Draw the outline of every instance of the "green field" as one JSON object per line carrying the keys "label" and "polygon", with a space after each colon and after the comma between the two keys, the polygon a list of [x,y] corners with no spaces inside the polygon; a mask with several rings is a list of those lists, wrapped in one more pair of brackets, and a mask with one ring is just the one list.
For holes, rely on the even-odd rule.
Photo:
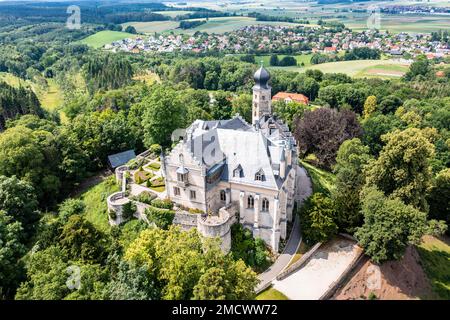
{"label": "green field", "polygon": [[273,288],[270,288],[265,290],[256,296],[255,300],[289,300],[284,294]]}
{"label": "green field", "polygon": [[100,48],[107,44],[109,44],[115,41],[120,40],[127,38],[132,38],[137,36],[129,33],[114,31],[105,30],[96,33],[81,40],[80,39],[80,43],[85,44],[91,46],[95,48]]}
{"label": "green field", "polygon": [[304,68],[299,66],[293,67],[283,67],[284,70],[300,72],[303,72],[309,69],[314,69],[319,70],[325,73],[344,73],[353,77],[364,77],[366,76],[382,78],[391,78],[400,77],[408,70],[408,66],[400,62],[393,60],[354,60],[350,61],[343,61],[326,63],[308,66]]}
{"label": "green field", "polygon": [[450,242],[448,238],[443,238],[439,239],[431,236],[425,236],[422,243],[417,248],[421,259],[421,264],[431,283],[433,290],[438,296],[440,299],[449,300],[450,298]]}
{"label": "green field", "polygon": [[[232,31],[246,26],[255,25],[298,25],[293,23],[258,21],[254,18],[237,16],[235,17],[223,17],[211,18],[205,23],[195,28],[183,30],[179,29],[178,30],[179,22],[175,21],[138,22],[130,22],[122,24],[123,27],[130,25],[134,26],[138,32],[147,33],[165,33],[169,32],[189,34],[193,34],[198,31],[204,32],[221,34],[223,33]],[[186,21],[205,20],[203,19],[191,19]]]}
{"label": "green field", "polygon": [[193,12],[194,11],[179,10],[177,11],[155,11],[154,13],[160,14],[166,16],[173,18],[177,17],[178,16],[188,14]]}
{"label": "green field", "polygon": [[[392,3],[385,1],[345,2],[329,4],[319,4],[315,1],[304,1],[286,0],[275,2],[268,0],[257,0],[250,2],[222,2],[195,0],[189,2],[186,6],[173,4],[177,8],[192,7],[201,7],[246,15],[251,12],[256,12],[273,16],[282,16],[300,19],[308,19],[313,26],[319,19],[342,22],[347,26],[356,30],[366,30],[368,17],[367,8],[372,5],[379,6],[389,5]],[[441,29],[449,29],[450,21],[450,16],[436,15],[421,15],[417,14],[399,15],[391,15],[383,14],[381,17],[380,26],[381,30],[388,30],[395,33],[402,32],[422,32],[427,33]],[[426,0],[426,6],[435,6],[450,7],[449,1],[436,0]],[[395,4],[400,5],[424,5],[424,2],[420,2],[411,0],[395,0]],[[358,9],[357,13],[349,9]]]}

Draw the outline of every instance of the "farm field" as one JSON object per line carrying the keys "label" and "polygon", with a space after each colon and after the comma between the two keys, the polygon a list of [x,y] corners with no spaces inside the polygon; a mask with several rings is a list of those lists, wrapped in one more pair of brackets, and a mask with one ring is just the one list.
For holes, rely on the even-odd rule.
{"label": "farm field", "polygon": [[173,18],[177,17],[178,16],[188,14],[193,12],[194,11],[180,10],[176,10],[172,11],[155,11],[154,13],[160,14],[166,16]]}
{"label": "farm field", "polygon": [[137,36],[129,33],[116,31],[105,30],[96,33],[92,35],[81,40],[80,39],[80,43],[88,45],[95,48],[100,48],[104,46],[106,44],[108,44],[115,41],[127,38],[132,38]]}
{"label": "farm field", "polygon": [[[280,22],[268,21],[270,22],[262,21],[258,21],[254,18],[237,16],[238,17],[223,17],[211,18],[205,23],[195,28],[183,30],[178,29],[179,22],[175,21],[138,22],[130,22],[122,24],[123,27],[130,25],[134,26],[138,32],[147,33],[152,33],[156,32],[160,33],[171,32],[178,33],[193,34],[198,31],[204,32],[221,34],[223,33],[232,31],[246,26],[255,25],[298,25],[294,23]],[[190,19],[185,21],[205,20],[203,19]]]}
{"label": "farm field", "polygon": [[299,72],[304,72],[309,69],[314,69],[319,70],[325,73],[344,73],[353,77],[364,77],[393,78],[400,77],[407,71],[408,67],[405,63],[395,60],[354,60],[350,61],[343,61],[326,63],[308,66],[304,68],[299,66],[295,67],[285,67],[282,69]]}
{"label": "farm field", "polygon": [[[189,7],[202,7],[241,14],[247,14],[251,11],[273,16],[284,16],[299,19],[308,19],[313,26],[320,18],[326,21],[338,21],[355,30],[362,30],[367,29],[367,24],[368,14],[365,12],[370,5],[381,6],[389,5],[389,1],[376,1],[352,3],[317,4],[317,2],[298,2],[290,0],[274,2],[267,0],[258,0],[251,2],[239,3],[241,2],[218,3],[214,1],[202,1],[196,0],[188,4]],[[416,14],[406,15],[387,15],[385,14],[381,16],[381,30],[388,30],[395,33],[404,32],[423,32],[428,33],[442,29],[448,29],[450,22],[450,16],[432,15],[434,16]],[[426,5],[446,7],[450,6],[449,2],[437,0],[429,0]],[[406,5],[421,4],[416,1],[404,0],[396,1],[396,5]],[[350,12],[349,9],[358,9],[359,12]],[[183,5],[173,5],[179,8],[183,8]]]}

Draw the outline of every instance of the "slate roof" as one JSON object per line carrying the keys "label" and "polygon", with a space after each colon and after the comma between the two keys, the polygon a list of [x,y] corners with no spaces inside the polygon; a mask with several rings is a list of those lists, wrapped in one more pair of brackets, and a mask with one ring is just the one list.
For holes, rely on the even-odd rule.
{"label": "slate roof", "polygon": [[111,155],[108,156],[108,161],[110,165],[113,169],[118,167],[127,163],[132,159],[136,158],[136,156],[134,150],[130,150],[122,152]]}

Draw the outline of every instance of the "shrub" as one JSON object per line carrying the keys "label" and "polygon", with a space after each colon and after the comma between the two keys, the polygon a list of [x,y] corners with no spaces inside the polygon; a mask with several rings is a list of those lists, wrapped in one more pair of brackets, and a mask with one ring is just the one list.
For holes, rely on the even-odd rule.
{"label": "shrub", "polygon": [[157,198],[157,199],[152,200],[151,205],[154,207],[164,209],[172,209],[173,205],[173,204],[171,200],[166,198],[167,199],[162,200]]}
{"label": "shrub", "polygon": [[232,257],[236,260],[242,259],[246,264],[250,266],[256,270],[261,271],[265,269],[270,262],[269,258],[269,253],[267,249],[263,240],[258,238],[254,239],[250,230],[246,229],[239,223],[235,223],[231,228],[232,242],[231,251]]}
{"label": "shrub", "polygon": [[149,165],[150,168],[155,170],[159,170],[161,166],[160,163],[155,162],[150,164]]}
{"label": "shrub", "polygon": [[145,210],[145,212],[147,217],[149,221],[155,223],[156,226],[162,229],[163,229],[167,230],[168,228],[172,223],[175,215],[174,211],[166,209],[158,208],[154,207],[150,207]]}
{"label": "shrub", "polygon": [[152,144],[149,149],[152,154],[158,155],[160,154],[162,149],[160,145],[158,144]]}
{"label": "shrub", "polygon": [[153,177],[154,176],[151,172],[145,171],[141,170],[135,172],[134,177],[134,179],[137,184],[141,184],[147,181]]}
{"label": "shrub", "polygon": [[124,220],[128,220],[129,219],[133,216],[137,209],[135,204],[131,201],[123,205],[122,212],[122,216]]}
{"label": "shrub", "polygon": [[150,205],[153,199],[154,200],[156,197],[157,196],[149,192],[145,192],[145,191],[141,193],[137,196],[134,196],[132,199],[139,202],[143,203],[148,204]]}
{"label": "shrub", "polygon": [[203,210],[195,208],[190,208],[188,209],[189,213],[196,214],[203,214],[204,212]]}
{"label": "shrub", "polygon": [[148,181],[147,183],[147,187],[161,187],[166,185],[166,183],[162,177],[160,177],[152,181]]}
{"label": "shrub", "polygon": [[113,210],[109,210],[109,216],[112,220],[116,220],[117,216],[115,211]]}

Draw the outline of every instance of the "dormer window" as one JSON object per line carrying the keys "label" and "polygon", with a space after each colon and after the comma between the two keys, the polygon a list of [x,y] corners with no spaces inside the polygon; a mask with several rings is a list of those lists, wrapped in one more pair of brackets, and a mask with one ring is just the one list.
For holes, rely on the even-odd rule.
{"label": "dormer window", "polygon": [[255,181],[264,181],[265,179],[264,172],[261,168],[255,175]]}
{"label": "dormer window", "polygon": [[233,171],[233,177],[237,177],[238,178],[243,177],[243,171],[241,166],[239,164]]}
{"label": "dormer window", "polygon": [[189,171],[183,166],[181,166],[177,169],[176,174],[177,172],[177,182],[183,185],[187,185],[188,183],[188,175]]}

